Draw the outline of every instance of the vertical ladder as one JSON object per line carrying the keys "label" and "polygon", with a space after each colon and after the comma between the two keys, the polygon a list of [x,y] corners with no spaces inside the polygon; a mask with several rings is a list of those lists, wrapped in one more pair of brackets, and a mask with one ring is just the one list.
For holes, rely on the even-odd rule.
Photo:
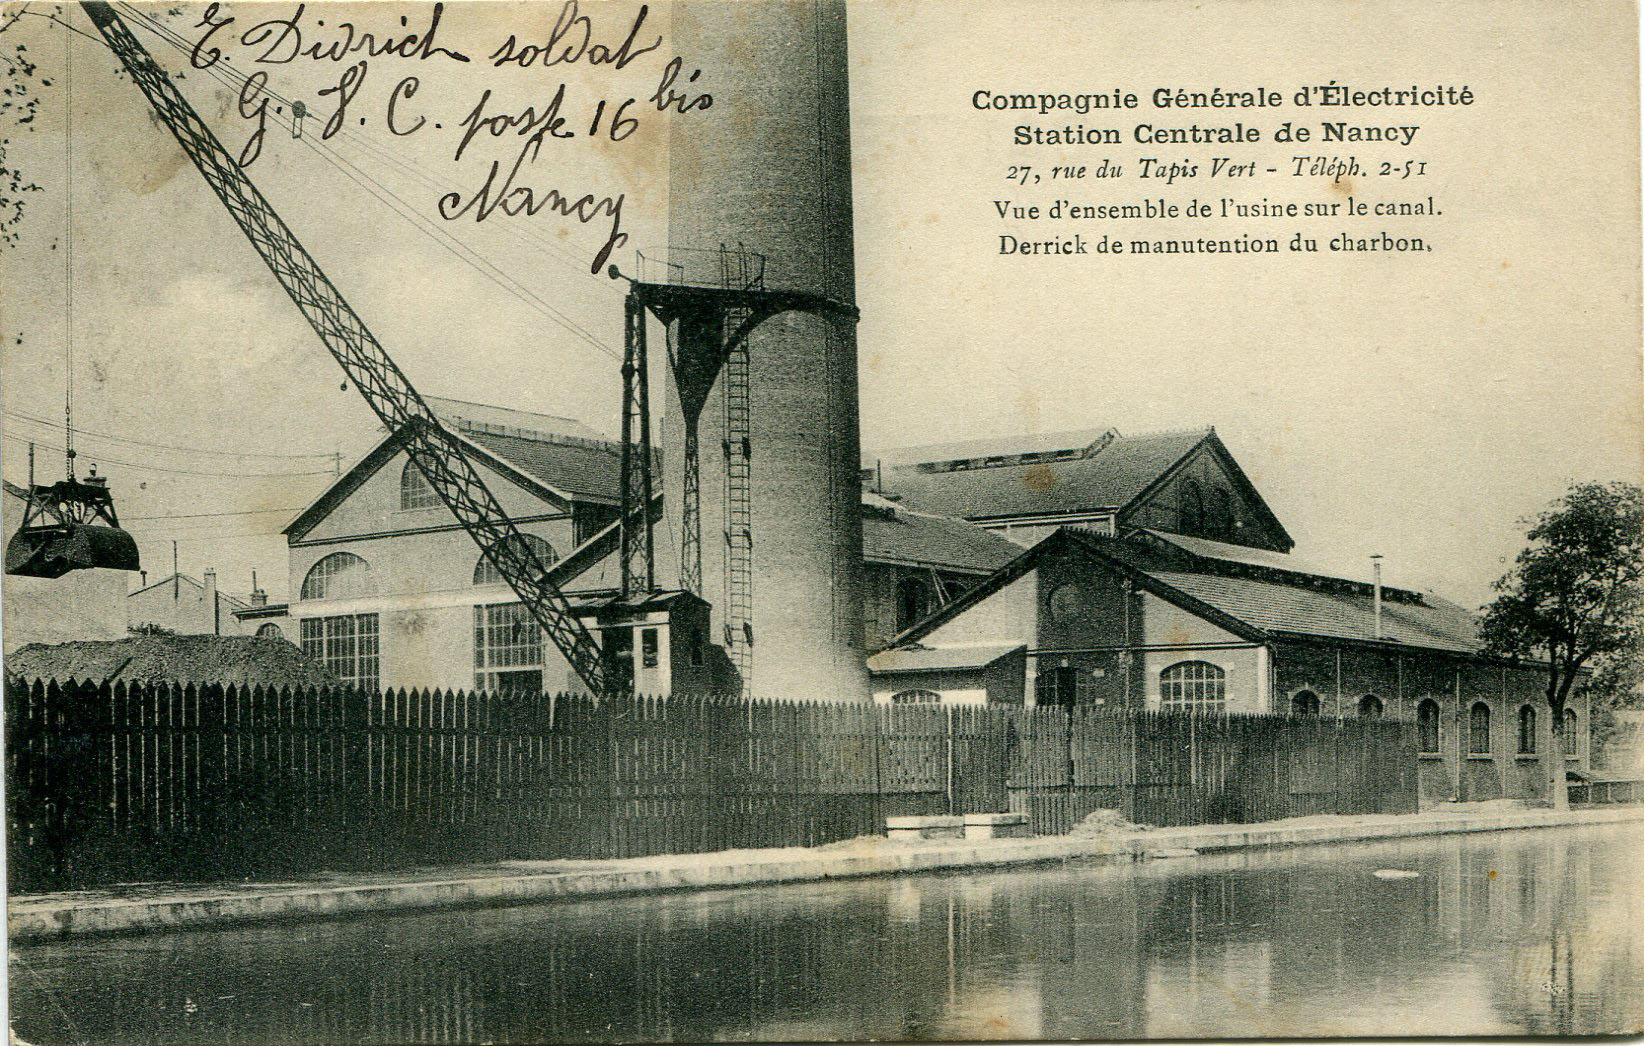
{"label": "vertical ladder", "polygon": [[[726,478],[724,493],[726,597],[724,615],[727,652],[741,675],[743,696],[752,698],[753,590],[753,540],[752,527],[749,339],[744,332],[752,310],[745,306],[733,305],[724,312],[724,342],[728,348],[723,377],[724,443]],[[746,290],[750,281],[747,253],[739,250],[733,254],[721,251],[722,279],[727,285]]]}

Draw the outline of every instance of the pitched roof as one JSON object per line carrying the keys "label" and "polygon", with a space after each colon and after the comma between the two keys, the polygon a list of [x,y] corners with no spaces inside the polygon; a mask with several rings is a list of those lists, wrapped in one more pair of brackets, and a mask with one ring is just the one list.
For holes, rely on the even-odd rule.
{"label": "pitched roof", "polygon": [[1384,587],[1381,637],[1376,637],[1373,586],[1278,565],[1254,564],[1195,553],[1174,542],[1158,542],[1145,532],[1130,537],[1109,537],[1079,528],[1064,527],[976,586],[899,635],[894,642],[898,647],[919,641],[1033,568],[1048,555],[1076,555],[1124,574],[1146,591],[1250,639],[1263,640],[1288,636],[1390,644],[1476,655],[1483,651],[1475,617],[1468,609],[1431,594]]}
{"label": "pitched roof", "polygon": [[963,520],[912,511],[864,494],[863,515],[864,559],[870,562],[939,567],[989,574],[1022,553],[1022,547],[994,533]]}
{"label": "pitched roof", "polygon": [[1318,573],[1288,561],[1288,555],[1261,552],[1215,542],[1144,532],[1140,538],[1109,538],[1084,532],[1070,532],[1073,540],[1095,552],[1121,558],[1155,582],[1265,633],[1399,644],[1474,654],[1483,650],[1474,614],[1440,597],[1387,585],[1382,588],[1382,636],[1376,636],[1374,587],[1365,582]]}
{"label": "pitched roof", "polygon": [[28,644],[6,657],[6,673],[31,679],[128,680],[162,679],[171,681],[277,685],[334,685],[337,680],[287,640],[239,636],[184,635],[142,635],[114,641],[81,641],[58,644]]}
{"label": "pitched roof", "polygon": [[620,500],[621,446],[601,441],[536,439],[518,435],[466,429],[462,434],[468,441],[481,447],[547,486],[575,500],[593,500],[616,503]]}
{"label": "pitched roof", "polygon": [[[1365,592],[1310,589],[1297,584],[1207,574],[1158,571],[1149,576],[1266,632],[1361,641],[1376,641],[1373,596]],[[1475,616],[1459,606],[1440,600],[1415,605],[1383,600],[1381,641],[1455,652],[1476,653],[1482,650]]]}
{"label": "pitched roof", "polygon": [[1013,463],[987,465],[984,460],[958,468],[947,462],[904,465],[885,470],[885,486],[911,506],[935,514],[973,519],[1124,508],[1214,433],[1210,428],[1133,436],[1116,435],[1087,452],[1069,457],[1057,457],[1057,452],[1017,451],[1009,455]]}
{"label": "pitched roof", "polygon": [[[174,578],[204,593],[205,586],[200,580],[179,572],[148,584],[143,587],[128,593],[128,599],[171,583]],[[250,605],[248,601],[218,589],[219,600],[238,610],[250,609]]]}
{"label": "pitched roof", "polygon": [[915,647],[884,650],[868,658],[867,662],[870,673],[883,674],[930,671],[955,671],[985,667],[1010,654],[1025,650],[1024,643],[995,643],[936,648]]}

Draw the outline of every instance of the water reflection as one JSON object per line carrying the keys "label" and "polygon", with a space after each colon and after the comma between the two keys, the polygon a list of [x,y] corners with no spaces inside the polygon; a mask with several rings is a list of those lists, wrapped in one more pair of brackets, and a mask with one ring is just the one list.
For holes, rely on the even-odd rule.
{"label": "water reflection", "polygon": [[[1636,849],[1644,832],[1581,829],[1457,837],[1112,866],[834,883],[278,928],[261,928],[19,949],[12,963],[12,1013],[17,1034],[31,1042],[511,1042],[543,1040],[1057,1038],[1604,1033],[1637,1027],[1644,1019]],[[1389,867],[1418,871],[1418,878],[1380,879],[1371,873]]]}

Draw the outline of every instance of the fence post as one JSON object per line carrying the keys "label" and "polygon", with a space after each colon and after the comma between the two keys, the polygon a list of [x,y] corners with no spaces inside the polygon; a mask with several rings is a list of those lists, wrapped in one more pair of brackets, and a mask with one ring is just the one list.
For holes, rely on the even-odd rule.
{"label": "fence post", "polygon": [[945,738],[945,755],[947,812],[951,815],[955,812],[954,775],[954,733],[953,710],[952,706],[944,706],[946,731]]}

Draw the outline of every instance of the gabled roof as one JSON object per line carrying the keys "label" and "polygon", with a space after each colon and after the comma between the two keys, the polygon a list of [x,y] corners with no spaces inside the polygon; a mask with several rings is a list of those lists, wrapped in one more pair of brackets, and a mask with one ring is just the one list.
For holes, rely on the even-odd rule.
{"label": "gabled roof", "polygon": [[919,567],[933,567],[979,573],[990,573],[1007,563],[1022,551],[1020,546],[990,531],[963,520],[913,511],[864,493],[863,504],[863,540],[865,561]]}
{"label": "gabled roof", "polygon": [[1127,537],[1108,537],[1086,530],[1065,526],[996,573],[896,637],[893,646],[914,644],[1054,555],[1076,556],[1130,578],[1138,587],[1242,637],[1261,642],[1284,638],[1319,639],[1426,649],[1478,656],[1483,651],[1475,616],[1465,608],[1435,596],[1403,589],[1383,588],[1381,637],[1376,635],[1372,585],[1293,569],[1288,564],[1243,562],[1260,557],[1221,558],[1148,533]]}
{"label": "gabled roof", "polygon": [[[203,592],[205,588],[203,582],[180,572],[148,584],[127,594],[128,599],[172,583],[173,578]],[[250,605],[247,601],[218,589],[219,600],[236,609],[249,609]]]}
{"label": "gabled roof", "polygon": [[[911,506],[935,514],[975,519],[1120,509],[1128,505],[1214,433],[1210,428],[1126,437],[1118,434],[1090,446],[1002,453],[958,463],[946,461],[901,465],[885,470],[885,486]],[[1007,459],[1005,463],[988,464],[989,457]]]}
{"label": "gabled roof", "polygon": [[618,504],[620,500],[621,451],[619,444],[581,440],[547,440],[480,430],[463,430],[462,435],[468,443],[479,447],[570,500]]}
{"label": "gabled roof", "polygon": [[[407,441],[407,431],[403,428],[385,436],[354,465],[316,497],[282,532],[292,541],[299,540],[401,452]],[[456,438],[465,444],[467,451],[474,460],[497,472],[546,502],[555,510],[564,512],[578,496],[572,491],[557,489],[546,482],[536,473],[550,471],[545,463],[553,454],[547,451],[530,464],[516,463],[489,447],[476,442],[474,435],[457,431]],[[592,453],[604,453],[566,444],[565,453],[581,467]],[[498,441],[517,439],[519,443],[530,444],[536,441],[485,433],[486,438]],[[613,472],[620,468],[620,452],[614,456]],[[590,499],[604,502],[604,496]]]}

